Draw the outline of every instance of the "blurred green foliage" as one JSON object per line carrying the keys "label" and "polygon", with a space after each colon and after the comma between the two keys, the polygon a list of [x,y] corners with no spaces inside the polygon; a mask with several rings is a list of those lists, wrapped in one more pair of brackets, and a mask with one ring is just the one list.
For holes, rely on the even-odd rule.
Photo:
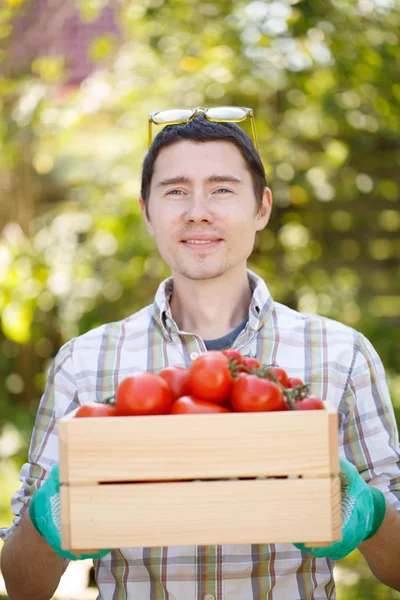
{"label": "blurred green foliage", "polygon": [[[3,393],[0,403],[0,469],[6,485],[1,487],[0,524],[10,522],[9,497],[16,487],[19,468],[26,456],[33,421],[52,358],[64,341],[104,322],[121,319],[151,301],[160,280],[169,274],[142,225],[138,202],[141,166],[146,151],[148,111],[170,107],[227,104],[251,106],[255,112],[261,153],[275,201],[274,215],[267,229],[259,235],[249,266],[264,276],[275,299],[299,310],[319,313],[341,321],[363,332],[377,348],[386,368],[397,417],[400,423],[400,315],[399,118],[400,84],[398,79],[400,12],[397,0],[257,0],[253,1],[123,0],[118,5],[119,36],[103,34],[92,40],[89,51],[97,69],[79,86],[69,86],[66,56],[26,52],[23,63],[13,61],[13,22],[27,9],[29,1],[7,0],[0,5],[0,312],[0,383]],[[340,588],[339,598],[395,598],[359,565],[360,580],[354,574],[355,552],[342,566],[352,569],[353,580]],[[95,21],[108,2],[102,0],[74,1],[83,22]]]}

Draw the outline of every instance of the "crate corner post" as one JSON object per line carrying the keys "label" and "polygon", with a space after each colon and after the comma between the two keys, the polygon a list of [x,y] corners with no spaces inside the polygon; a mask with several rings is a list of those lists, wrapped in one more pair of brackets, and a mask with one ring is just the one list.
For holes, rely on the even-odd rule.
{"label": "crate corner post", "polygon": [[69,470],[68,466],[69,456],[68,451],[69,429],[70,419],[66,419],[62,418],[58,423],[59,452],[59,474],[60,484],[69,484]]}
{"label": "crate corner post", "polygon": [[71,550],[71,530],[70,507],[70,493],[69,480],[68,457],[68,436],[70,419],[65,418],[60,420],[58,424],[59,446],[59,466],[60,494],[60,507],[61,529],[61,538],[62,548],[65,550]]}
{"label": "crate corner post", "polygon": [[70,489],[68,485],[62,485],[60,488],[60,500],[61,522],[61,544],[63,550],[71,550],[71,529],[70,506]]}
{"label": "crate corner post", "polygon": [[338,431],[338,427],[339,423],[338,414],[336,410],[328,410],[328,425],[329,447],[329,451],[330,469],[331,475],[338,475],[340,472],[339,454]]}
{"label": "crate corner post", "polygon": [[342,537],[342,527],[341,504],[341,486],[340,475],[338,474],[332,477],[332,485],[331,489],[332,499],[332,508],[331,512],[332,516],[332,541],[340,541]]}

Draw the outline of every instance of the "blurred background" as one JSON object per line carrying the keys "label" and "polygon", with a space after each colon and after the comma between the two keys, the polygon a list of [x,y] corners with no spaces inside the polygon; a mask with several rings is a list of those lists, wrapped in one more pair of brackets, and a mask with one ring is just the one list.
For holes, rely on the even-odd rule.
{"label": "blurred background", "polygon": [[[138,202],[141,166],[147,147],[147,114],[153,110],[183,106],[243,105],[254,108],[262,157],[276,205],[268,228],[259,235],[249,266],[265,278],[275,299],[297,310],[322,314],[350,325],[368,336],[380,355],[386,369],[396,415],[400,421],[400,217],[399,204],[400,4],[395,0],[209,0],[1,0],[0,5],[0,487],[0,527],[11,524],[10,497],[19,486],[19,469],[26,458],[33,422],[52,359],[63,342],[105,322],[121,319],[151,302],[160,280],[170,274],[142,225]],[[357,550],[336,567],[339,600],[400,598],[400,594],[376,582]],[[55,598],[96,598],[95,588],[87,586],[90,560],[70,567]]]}

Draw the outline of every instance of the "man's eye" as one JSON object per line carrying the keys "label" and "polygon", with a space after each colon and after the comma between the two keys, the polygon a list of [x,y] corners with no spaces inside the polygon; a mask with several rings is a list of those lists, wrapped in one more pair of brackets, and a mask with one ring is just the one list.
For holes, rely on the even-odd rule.
{"label": "man's eye", "polygon": [[172,189],[167,192],[167,195],[179,195],[183,192],[180,190],[176,189]]}
{"label": "man's eye", "polygon": [[226,192],[231,193],[231,190],[230,190],[226,188],[219,188],[219,189],[215,191],[218,193],[223,193],[221,192],[225,193]]}

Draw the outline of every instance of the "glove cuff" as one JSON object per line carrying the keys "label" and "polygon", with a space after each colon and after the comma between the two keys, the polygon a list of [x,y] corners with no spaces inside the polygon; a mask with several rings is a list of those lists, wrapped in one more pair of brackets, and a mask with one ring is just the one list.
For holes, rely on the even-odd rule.
{"label": "glove cuff", "polygon": [[382,525],[386,512],[386,500],[384,495],[379,489],[369,485],[371,493],[373,502],[373,517],[371,525],[370,534],[364,539],[367,540],[374,536]]}

